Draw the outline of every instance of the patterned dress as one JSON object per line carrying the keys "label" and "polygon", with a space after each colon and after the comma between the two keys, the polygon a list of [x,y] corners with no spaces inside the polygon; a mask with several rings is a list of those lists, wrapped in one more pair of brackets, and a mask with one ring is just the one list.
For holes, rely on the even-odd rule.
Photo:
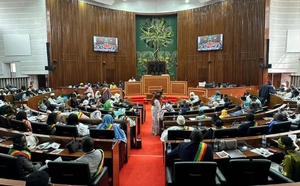
{"label": "patterned dress", "polygon": [[159,100],[157,99],[154,100],[154,106],[153,104],[151,109],[152,113],[152,134],[155,135],[159,135],[160,131],[159,126],[159,118],[161,110],[161,105]]}

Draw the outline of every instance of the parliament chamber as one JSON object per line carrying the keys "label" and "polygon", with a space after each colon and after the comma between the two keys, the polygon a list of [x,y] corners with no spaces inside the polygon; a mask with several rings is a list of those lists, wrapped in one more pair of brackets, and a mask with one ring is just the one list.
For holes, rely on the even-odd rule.
{"label": "parliament chamber", "polygon": [[[214,127],[212,117],[222,115],[223,109],[230,114],[234,112],[238,106],[245,107],[245,92],[260,99],[259,91],[269,79],[278,90],[282,82],[300,87],[295,65],[298,61],[297,53],[281,52],[284,45],[285,31],[297,27],[296,19],[287,21],[283,29],[276,26],[286,21],[269,17],[284,10],[273,10],[283,4],[293,9],[291,13],[296,10],[297,2],[286,2],[282,0],[215,0],[203,1],[198,0],[182,1],[159,1],[149,0],[147,6],[139,6],[138,0],[98,0],[56,0],[33,0],[27,3],[16,0],[0,3],[4,11],[0,14],[4,21],[4,27],[0,31],[4,41],[0,43],[0,94],[15,85],[18,89],[23,86],[30,89],[51,88],[49,92],[38,93],[24,100],[22,96],[28,91],[6,95],[6,100],[18,110],[26,111],[29,118],[49,117],[50,111],[42,111],[38,104],[53,93],[55,97],[67,96],[63,110],[57,106],[50,112],[60,112],[66,115],[65,121],[71,112],[85,116],[77,120],[92,132],[102,122],[105,115],[118,116],[120,110],[124,109],[123,118],[112,120],[125,132],[126,142],[116,140],[106,133],[108,139],[102,134],[97,134],[100,139],[93,137],[95,147],[104,150],[104,164],[106,168],[98,185],[121,186],[155,185],[159,186],[184,185],[173,170],[174,166],[188,180],[192,174],[196,179],[199,174],[207,175],[207,185],[297,185],[299,180],[285,177],[279,172],[267,168],[267,177],[263,182],[233,183],[228,174],[224,174],[232,160],[256,160],[267,160],[280,164],[284,157],[284,152],[272,142],[283,136],[295,136],[299,139],[300,125],[288,121],[282,122],[270,132],[268,125],[278,112],[295,112],[298,107],[297,100],[284,99],[277,94],[271,94],[267,103],[253,114],[257,126],[250,127],[245,136],[238,136],[236,128],[245,120],[246,114],[221,118],[226,129],[216,129],[210,138],[203,139],[203,142],[212,146],[216,143],[225,145],[233,143],[235,148],[230,150],[239,153],[222,157],[217,152],[213,152],[213,159],[205,172],[193,172],[192,166],[202,166],[193,164],[181,165],[176,158],[171,166],[167,165],[166,160],[168,145],[173,149],[179,144],[188,141],[192,130],[170,130],[170,140],[160,141],[161,134],[169,128],[178,127],[177,117],[182,115],[185,120],[185,127],[201,130],[203,134]],[[56,153],[35,149],[31,151],[33,161],[43,162],[61,157],[65,161],[72,161],[83,155],[82,150],[71,154],[66,146],[74,137],[47,133],[45,121],[32,120],[32,132],[38,139],[40,143],[55,142],[60,144],[61,152]],[[104,105],[88,106],[81,104],[73,108],[70,96],[74,92],[84,97],[88,95],[85,86],[91,88],[94,93],[115,84],[110,90],[110,96],[119,95],[122,101],[109,111],[102,109]],[[12,137],[17,134],[31,134],[12,127],[14,120],[0,116],[0,154],[7,154],[12,145]],[[153,96],[160,91],[162,92],[161,106],[165,106],[169,103],[174,107],[174,111],[165,113],[159,118],[159,136],[152,135]],[[213,106],[212,99],[217,92],[231,101],[229,106]],[[199,97],[199,101],[182,114],[181,102],[190,101],[191,93]],[[0,185],[26,185],[25,180],[4,178],[0,177]],[[263,151],[255,151],[263,146],[263,138],[266,137],[267,149],[273,154],[266,157]],[[206,119],[197,120],[200,108],[200,103],[209,108],[203,110]],[[256,176],[254,169],[239,171],[239,167],[229,171],[237,175],[243,171]],[[95,111],[100,111],[100,118],[90,118]],[[139,7],[140,10],[132,10],[120,9],[123,5],[128,8]],[[30,51],[22,49],[17,52],[18,46],[26,46]],[[81,142],[84,136],[76,136],[77,141]],[[20,21],[13,20],[11,15],[15,15]],[[269,27],[274,23],[278,30]],[[53,185],[67,185],[69,184],[51,183]],[[12,54],[8,49],[15,49]],[[146,12],[154,8],[154,12]],[[151,7],[153,2],[158,3]]]}

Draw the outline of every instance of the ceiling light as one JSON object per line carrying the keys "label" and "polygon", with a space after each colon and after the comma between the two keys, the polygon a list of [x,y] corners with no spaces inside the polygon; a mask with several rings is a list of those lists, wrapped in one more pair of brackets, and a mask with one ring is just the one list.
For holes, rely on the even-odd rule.
{"label": "ceiling light", "polygon": [[189,3],[190,1],[189,0],[185,0],[185,3]]}

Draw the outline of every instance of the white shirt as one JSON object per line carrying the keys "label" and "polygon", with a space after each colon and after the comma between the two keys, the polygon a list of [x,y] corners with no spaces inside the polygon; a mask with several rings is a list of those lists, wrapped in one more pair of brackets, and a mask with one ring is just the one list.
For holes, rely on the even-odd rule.
{"label": "white shirt", "polygon": [[101,162],[102,158],[105,158],[101,156],[103,155],[102,154],[97,148],[96,150],[94,149],[93,151],[89,152],[86,153],[74,161],[77,162],[88,163],[90,171],[90,175],[93,176],[96,172],[98,167]]}

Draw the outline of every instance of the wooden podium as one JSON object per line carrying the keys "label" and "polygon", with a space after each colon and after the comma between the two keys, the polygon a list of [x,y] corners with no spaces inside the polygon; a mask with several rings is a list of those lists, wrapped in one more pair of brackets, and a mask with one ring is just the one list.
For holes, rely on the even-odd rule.
{"label": "wooden podium", "polygon": [[147,74],[150,75],[157,75],[166,74],[166,62],[162,61],[151,61],[147,62]]}

